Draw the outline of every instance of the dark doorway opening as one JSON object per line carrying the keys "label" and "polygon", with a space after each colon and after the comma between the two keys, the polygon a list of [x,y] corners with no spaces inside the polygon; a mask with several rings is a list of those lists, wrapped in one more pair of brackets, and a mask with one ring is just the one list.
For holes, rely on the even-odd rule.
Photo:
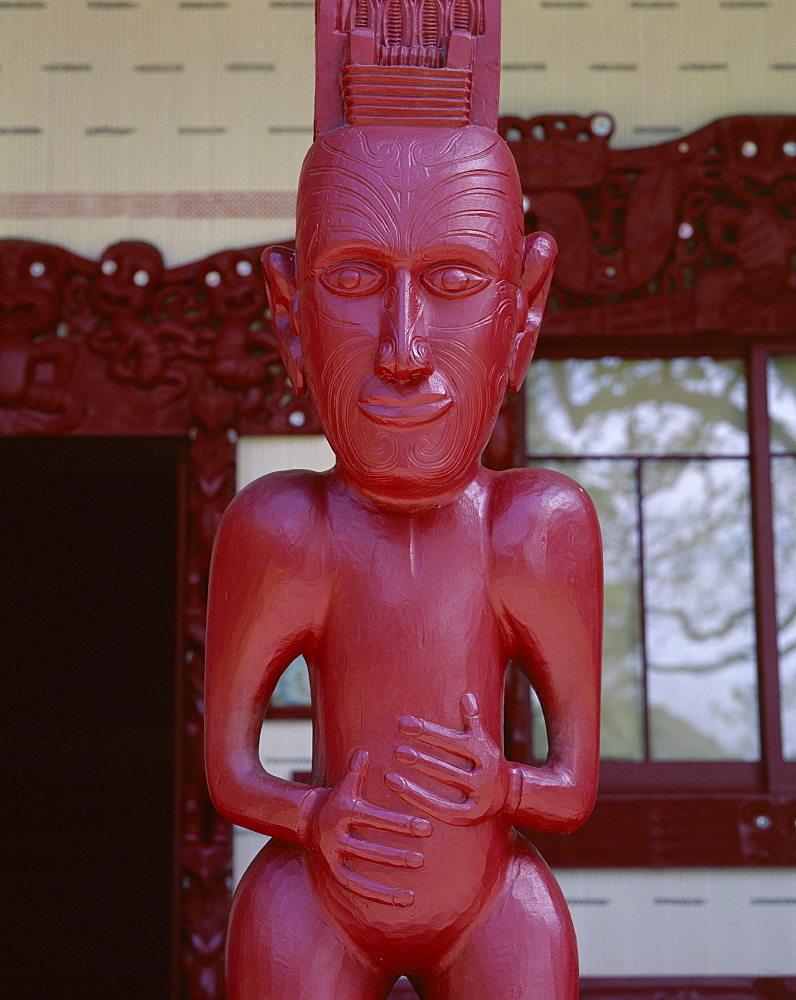
{"label": "dark doorway opening", "polygon": [[4,807],[6,911],[11,923],[5,934],[11,975],[4,975],[6,995],[19,999],[112,997],[122,1000],[164,1000],[169,995],[172,873],[175,586],[179,442],[166,439],[25,439],[0,440],[0,659],[2,671]]}

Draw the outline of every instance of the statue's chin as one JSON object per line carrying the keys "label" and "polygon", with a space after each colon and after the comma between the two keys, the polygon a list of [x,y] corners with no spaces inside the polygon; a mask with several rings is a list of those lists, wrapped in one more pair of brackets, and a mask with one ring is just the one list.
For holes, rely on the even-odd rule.
{"label": "statue's chin", "polygon": [[392,501],[418,503],[434,503],[451,496],[467,487],[477,470],[479,457],[483,449],[481,439],[487,441],[488,431],[476,439],[449,434],[438,435],[383,432],[367,436],[367,446],[361,439],[354,448],[352,438],[344,434],[342,440],[329,439],[338,458],[338,464],[350,484],[369,496]]}
{"label": "statue's chin", "polygon": [[[435,343],[436,369],[431,377],[405,389],[372,377],[372,342],[342,344],[319,365],[310,368],[308,382],[314,405],[345,478],[355,487],[371,496],[402,501],[434,503],[466,487],[476,473],[479,459],[497,417],[506,382],[504,366],[496,364],[487,369],[478,353],[452,340],[438,339]],[[321,379],[315,379],[315,367],[321,370]]]}

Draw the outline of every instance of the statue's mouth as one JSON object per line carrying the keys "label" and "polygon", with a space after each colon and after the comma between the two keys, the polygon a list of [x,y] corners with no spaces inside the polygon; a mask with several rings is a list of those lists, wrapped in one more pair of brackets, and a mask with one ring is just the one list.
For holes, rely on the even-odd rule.
{"label": "statue's mouth", "polygon": [[426,392],[404,397],[388,395],[371,395],[359,401],[359,407],[370,419],[377,423],[393,425],[408,425],[425,423],[441,415],[450,405],[452,401],[451,397],[444,393]]}

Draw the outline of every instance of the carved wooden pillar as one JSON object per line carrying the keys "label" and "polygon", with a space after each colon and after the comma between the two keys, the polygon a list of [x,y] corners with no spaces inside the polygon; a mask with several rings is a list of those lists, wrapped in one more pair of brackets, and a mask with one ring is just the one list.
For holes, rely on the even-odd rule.
{"label": "carved wooden pillar", "polygon": [[223,995],[223,950],[232,876],[232,829],[217,813],[209,799],[203,761],[204,721],[204,670],[208,575],[213,538],[223,511],[234,496],[237,403],[229,394],[211,390],[197,392],[190,401],[192,414],[184,488],[185,530],[183,568],[179,584],[183,603],[182,632],[178,644],[183,679],[179,687],[177,797],[175,819],[179,826],[177,837],[178,894],[176,971],[179,996],[199,1000],[215,1000]]}

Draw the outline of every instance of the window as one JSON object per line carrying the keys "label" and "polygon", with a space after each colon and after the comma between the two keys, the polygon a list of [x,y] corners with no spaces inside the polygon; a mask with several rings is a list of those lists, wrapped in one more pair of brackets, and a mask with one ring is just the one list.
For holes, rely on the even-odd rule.
{"label": "window", "polygon": [[586,488],[597,506],[604,536],[606,585],[602,757],[621,760],[724,759],[751,760],[759,758],[759,731],[755,714],[756,682],[746,390],[741,363],[701,358],[630,361],[601,359],[538,362],[528,387],[527,434],[529,460],[565,472]]}
{"label": "window", "polygon": [[[734,816],[750,795],[773,796],[796,786],[796,357],[752,347],[747,358],[714,356],[548,358],[534,361],[526,384],[526,463],[560,470],[585,486],[595,503],[603,530],[606,586],[603,690],[601,803],[580,838],[584,846],[609,812],[615,830],[618,808],[640,810],[647,795],[646,821],[657,810],[660,839],[668,839],[666,809],[695,807],[688,797],[725,797],[727,822],[735,825],[735,847],[720,859],[705,842],[700,863],[722,863],[735,850],[736,864],[745,852]],[[532,706],[532,759],[545,759],[544,725],[538,703]],[[763,832],[782,822],[792,837],[792,818],[777,819],[764,809],[748,820]],[[578,849],[564,859],[552,848],[555,863],[585,863]],[[658,863],[648,850],[638,849],[636,863]],[[701,834],[692,823],[690,835],[696,844]],[[600,863],[612,863],[605,845]]]}

